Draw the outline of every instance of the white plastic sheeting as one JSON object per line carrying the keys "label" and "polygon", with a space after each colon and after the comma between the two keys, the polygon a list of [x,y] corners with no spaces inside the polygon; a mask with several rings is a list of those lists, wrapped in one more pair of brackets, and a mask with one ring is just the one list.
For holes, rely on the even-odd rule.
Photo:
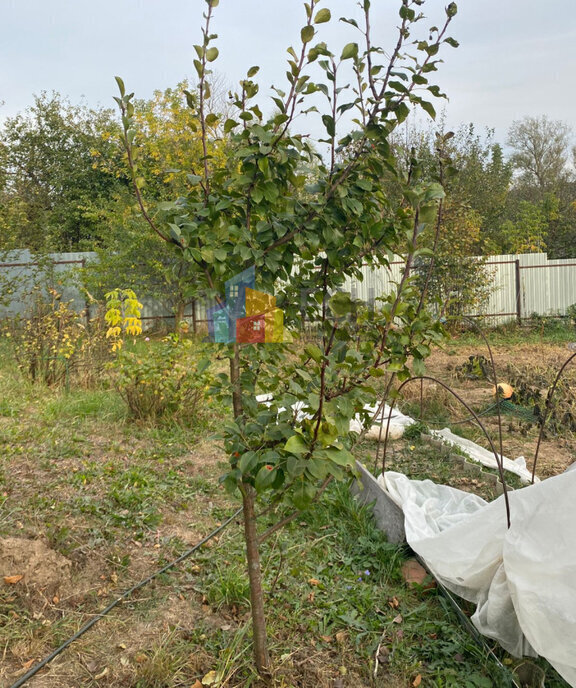
{"label": "white plastic sheeting", "polygon": [[474,495],[428,481],[414,481],[399,473],[389,472],[377,479],[404,512],[407,542],[424,560],[437,578],[450,590],[478,606],[472,620],[481,633],[496,640],[509,652],[517,656],[538,654],[546,658],[572,687],[576,687],[576,502],[576,470],[510,493],[511,527],[507,528],[504,497],[489,503]]}
{"label": "white plastic sheeting", "polygon": [[[413,419],[403,414],[397,409],[391,410],[386,403],[378,415],[378,406],[365,405],[364,410],[368,411],[372,416],[373,423],[366,434],[367,438],[378,440],[385,437],[386,429],[390,415],[389,436],[392,439],[397,439],[403,436],[405,428],[414,423]],[[360,433],[364,431],[364,427],[361,422],[358,415],[350,422],[350,431]]]}
{"label": "white plastic sheeting", "polygon": [[[406,427],[416,421],[395,409],[391,411],[389,405],[385,405],[378,415],[378,406],[365,405],[364,410],[369,412],[372,416],[372,424],[367,433],[366,437],[373,439],[384,438],[388,418],[391,414],[389,430],[389,436],[393,439],[397,439],[402,436]],[[296,413],[297,422],[311,417],[300,409],[305,407],[305,402],[298,402],[291,406]],[[365,428],[358,413],[350,423],[350,431],[360,434]],[[273,394],[263,394],[256,397],[258,402],[269,406],[273,398]]]}
{"label": "white plastic sheeting", "polygon": [[[447,428],[440,430],[433,430],[432,434],[449,444],[457,446],[463,450],[474,460],[490,468],[498,468],[498,464],[495,457],[494,453],[482,447],[471,441],[456,435]],[[517,475],[527,484],[532,482],[532,473],[527,469],[525,458],[522,456],[512,460],[503,456],[503,468],[508,471]],[[539,478],[535,477],[535,482],[539,481]]]}

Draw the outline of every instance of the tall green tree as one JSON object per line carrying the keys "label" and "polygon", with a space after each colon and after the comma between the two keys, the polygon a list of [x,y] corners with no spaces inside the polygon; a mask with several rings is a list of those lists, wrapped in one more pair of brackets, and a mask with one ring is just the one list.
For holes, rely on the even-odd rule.
{"label": "tall green tree", "polygon": [[[526,117],[513,123],[509,131],[507,143],[512,150],[511,160],[517,173],[508,202],[508,222],[505,229],[512,231],[511,240],[522,235],[525,239],[523,244],[547,250],[551,258],[576,257],[576,219],[574,209],[576,198],[576,179],[569,163],[573,131],[567,123],[543,117]],[[541,250],[534,248],[527,250]],[[526,225],[521,227],[518,223]]]}
{"label": "tall green tree", "polygon": [[538,200],[542,200],[546,193],[554,193],[558,191],[558,187],[566,180],[568,173],[567,165],[569,158],[572,129],[565,123],[558,120],[551,120],[545,116],[539,117],[526,117],[521,120],[514,121],[508,132],[507,144],[513,151],[511,160],[520,175],[519,181],[527,187],[532,188]]}
{"label": "tall green tree", "polygon": [[[188,82],[184,80],[175,87],[155,91],[151,99],[135,101],[134,128],[136,134],[129,153],[119,144],[106,155],[98,155],[98,165],[105,173],[126,181],[134,170],[138,193],[136,201],[132,190],[122,186],[109,201],[98,209],[100,222],[106,229],[101,243],[94,247],[100,259],[89,266],[85,274],[86,287],[93,296],[99,298],[117,285],[118,274],[125,274],[126,286],[136,290],[140,297],[160,301],[172,310],[177,328],[199,292],[199,283],[194,277],[194,265],[180,254],[166,252],[164,241],[157,233],[150,233],[145,217],[150,219],[163,212],[163,204],[190,193],[202,168],[204,154],[200,123],[196,113],[188,106],[187,98],[193,105],[195,97]],[[214,165],[222,165],[226,154],[226,138],[215,121],[206,131],[206,145],[209,170]],[[119,131],[111,128],[101,133],[106,145],[120,142]],[[211,98],[210,107],[218,105],[221,101]]]}
{"label": "tall green tree", "polygon": [[0,130],[0,226],[2,230],[2,248],[26,248],[36,251],[67,251],[90,249],[102,239],[102,227],[99,222],[99,210],[121,186],[126,186],[126,182],[101,169],[96,162],[96,157],[112,155],[112,143],[101,138],[104,131],[118,127],[112,111],[72,105],[57,93],[42,93],[26,111],[5,120]]}
{"label": "tall green tree", "polygon": [[[373,379],[386,376],[409,377],[411,360],[417,371],[442,329],[422,310],[422,297],[411,277],[411,267],[422,236],[433,226],[444,192],[438,183],[426,183],[399,169],[389,143],[389,136],[415,106],[435,115],[429,96],[442,94],[431,80],[439,62],[438,53],[445,44],[458,45],[446,34],[457,7],[451,2],[439,27],[423,28],[422,0],[401,0],[397,45],[387,54],[372,31],[370,0],[362,0],[363,22],[346,19],[359,36],[334,52],[321,39],[322,24],[331,21],[331,11],[313,0],[304,4],[305,13],[299,46],[288,48],[287,88],[274,90],[274,114],[265,118],[257,101],[256,66],[249,69],[234,98],[235,115],[221,124],[229,139],[226,157],[219,163],[208,155],[213,114],[207,112],[211,66],[219,54],[210,22],[218,0],[207,0],[202,42],[195,46],[198,85],[189,103],[200,124],[203,153],[201,168],[191,177],[194,187],[149,223],[153,231],[167,240],[197,270],[204,289],[228,308],[229,342],[218,345],[218,356],[228,358],[229,375],[222,375],[218,393],[230,399],[232,412],[222,437],[231,464],[223,484],[242,497],[253,625],[256,667],[264,674],[270,671],[258,545],[269,533],[258,533],[255,512],[258,498],[273,506],[285,500],[298,509],[305,508],[319,495],[329,478],[343,478],[354,465],[349,421],[358,413],[366,419],[365,404],[376,400]],[[276,312],[237,324],[238,306],[230,281],[240,271],[254,268],[259,291],[274,293],[293,341],[278,341],[272,328],[272,341],[258,345],[240,342],[238,332],[265,332]],[[396,292],[384,298],[375,313],[362,312],[354,317],[351,296],[340,291],[347,276],[358,276],[362,264],[386,265],[393,253],[406,253],[407,268]],[[307,136],[291,132],[296,115],[310,108],[310,96],[324,96],[319,112],[329,153],[319,160]],[[118,78],[126,148],[129,155],[137,133],[134,101]],[[316,343],[297,342],[303,312],[319,326]],[[397,201],[388,197],[383,181],[388,173],[396,178],[400,191]],[[342,113],[354,111],[354,128],[342,132]],[[142,194],[137,168],[132,181],[140,198]],[[258,403],[259,391],[272,394],[267,404]],[[314,179],[301,173],[316,161]],[[355,90],[346,89],[349,74],[354,78]],[[415,39],[414,55],[407,56],[408,44]]]}

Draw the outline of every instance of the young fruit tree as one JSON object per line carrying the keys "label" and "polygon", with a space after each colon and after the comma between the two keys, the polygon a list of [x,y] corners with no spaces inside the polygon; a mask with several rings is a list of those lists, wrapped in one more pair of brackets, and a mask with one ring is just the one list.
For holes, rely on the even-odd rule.
{"label": "young fruit tree", "polygon": [[[153,230],[190,262],[206,296],[217,300],[211,330],[218,356],[228,359],[229,374],[220,376],[218,394],[229,396],[232,412],[222,437],[231,464],[223,484],[242,497],[252,612],[255,661],[259,673],[270,672],[260,564],[259,546],[266,534],[257,532],[256,500],[273,505],[284,501],[302,510],[316,498],[330,479],[344,479],[355,468],[351,448],[357,436],[349,430],[354,417],[369,421],[365,405],[374,404],[383,378],[389,392],[394,375],[403,380],[421,368],[432,343],[442,337],[442,329],[423,309],[423,295],[412,280],[411,267],[420,250],[421,238],[434,229],[444,193],[439,183],[422,183],[416,158],[404,174],[396,163],[387,139],[413,108],[421,107],[433,118],[436,112],[427,97],[444,95],[431,80],[441,60],[437,56],[444,44],[458,46],[446,31],[458,8],[450,2],[438,27],[428,27],[421,10],[425,0],[400,0],[395,47],[385,52],[375,36],[370,0],[361,0],[358,18],[342,18],[358,38],[335,50],[321,40],[322,25],[333,20],[330,10],[315,0],[304,2],[299,46],[288,48],[287,88],[273,88],[271,113],[264,115],[255,78],[259,67],[251,67],[232,98],[234,113],[222,121],[209,107],[211,69],[219,53],[211,23],[219,0],[207,0],[201,42],[195,46],[198,85],[187,97],[201,135],[202,157],[192,161],[188,176],[192,190],[151,217],[139,186],[138,143],[133,100],[118,77],[124,144],[131,166],[136,194],[143,213]],[[395,254],[404,256],[407,264],[400,282],[371,309],[354,302],[344,288],[347,278],[362,279],[362,266],[387,266]],[[320,154],[307,133],[296,132],[296,117],[303,112],[308,123],[316,116],[324,131]],[[227,156],[217,159],[209,153],[214,137],[223,138]],[[402,191],[399,201],[390,199],[385,184],[392,174]],[[304,322],[315,336],[302,336]]]}

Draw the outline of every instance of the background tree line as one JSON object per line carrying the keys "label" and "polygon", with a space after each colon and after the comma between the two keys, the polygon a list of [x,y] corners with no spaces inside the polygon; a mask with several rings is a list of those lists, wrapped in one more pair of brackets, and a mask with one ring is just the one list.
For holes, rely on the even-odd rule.
{"label": "background tree line", "polygon": [[[123,274],[127,286],[170,302],[178,319],[195,295],[195,281],[188,264],[167,252],[161,239],[149,232],[135,198],[125,151],[119,145],[121,124],[115,110],[75,105],[57,93],[41,93],[26,111],[5,119],[0,128],[0,251],[25,248],[37,253],[90,250],[99,253],[101,262],[90,270],[86,287],[96,297],[114,286],[117,274]],[[469,302],[482,296],[483,273],[474,268],[461,270],[467,256],[545,251],[552,258],[576,258],[576,148],[571,148],[572,130],[567,124],[544,117],[526,117],[513,123],[503,145],[496,141],[493,129],[480,133],[473,124],[463,125],[455,132],[448,132],[442,120],[427,127],[407,123],[395,135],[391,143],[400,165],[415,169],[424,179],[440,181],[448,191],[438,239],[432,248],[436,265],[437,296],[444,302],[455,296]],[[150,215],[162,214],[163,203],[186,194],[195,182],[195,169],[201,170],[203,154],[199,124],[189,106],[188,84],[184,81],[173,88],[155,92],[151,99],[135,101],[137,175]],[[210,156],[226,156],[226,133],[208,116]],[[222,113],[229,105],[221,79],[217,81],[207,109]],[[382,182],[393,188],[392,178]],[[314,177],[314,169],[305,172]]]}

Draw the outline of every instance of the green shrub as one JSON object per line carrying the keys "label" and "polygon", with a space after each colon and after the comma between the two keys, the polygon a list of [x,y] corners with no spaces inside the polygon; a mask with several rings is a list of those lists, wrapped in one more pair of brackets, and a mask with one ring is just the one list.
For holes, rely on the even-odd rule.
{"label": "green shrub", "polygon": [[417,421],[412,424],[407,426],[404,431],[403,437],[407,440],[420,440],[421,434],[428,434],[430,431],[428,426],[424,423],[420,421]]}
{"label": "green shrub", "polygon": [[48,385],[68,384],[74,375],[75,382],[81,381],[86,386],[92,386],[102,379],[104,364],[109,357],[109,350],[100,316],[85,324],[81,315],[72,309],[69,302],[62,301],[60,293],[50,289],[50,301],[38,293],[34,299],[29,317],[22,321],[17,322],[13,328],[14,352],[20,370],[34,382],[42,382]]}
{"label": "green shrub", "polygon": [[115,385],[120,395],[127,405],[131,416],[135,419],[157,421],[161,419],[172,419],[190,425],[198,418],[201,405],[211,381],[211,375],[208,370],[209,360],[200,360],[201,356],[190,340],[180,338],[176,335],[171,335],[158,342],[147,342],[144,350],[131,351],[124,349],[120,350],[112,367],[115,372]]}

